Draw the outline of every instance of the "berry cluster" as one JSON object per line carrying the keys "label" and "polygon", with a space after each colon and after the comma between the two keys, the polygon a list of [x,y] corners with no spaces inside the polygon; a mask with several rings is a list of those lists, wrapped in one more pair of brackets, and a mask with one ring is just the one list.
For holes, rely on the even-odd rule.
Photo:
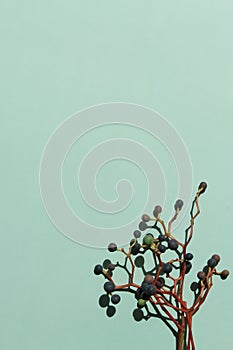
{"label": "berry cluster", "polygon": [[[185,275],[191,271],[192,267],[193,253],[186,251],[193,235],[194,222],[200,211],[198,197],[206,191],[207,185],[205,182],[201,182],[193,202],[190,213],[191,217],[189,226],[185,231],[185,238],[183,243],[177,240],[171,233],[172,224],[177,217],[183,206],[183,201],[179,199],[175,202],[174,208],[175,212],[167,226],[161,218],[162,208],[158,205],[155,206],[152,217],[146,214],[143,215],[139,226],[139,230],[135,230],[127,251],[123,248],[118,247],[116,243],[109,243],[108,248],[109,252],[113,253],[117,251],[123,253],[125,257],[125,261],[123,265],[118,262],[114,264],[108,259],[94,267],[94,273],[97,275],[103,275],[107,280],[104,284],[104,289],[106,293],[100,296],[99,301],[100,306],[106,308],[106,316],[111,317],[116,313],[116,309],[115,305],[119,303],[121,299],[118,293],[124,291],[134,294],[137,304],[133,312],[133,316],[136,321],[147,320],[152,317],[160,318],[169,328],[175,337],[177,350],[190,349],[195,349],[194,341],[192,331],[192,317],[198,310],[205,300],[213,283],[212,281],[213,275],[219,275],[223,281],[229,276],[229,270],[225,270],[218,272],[216,268],[221,260],[219,254],[213,254],[207,262],[207,264],[202,271],[197,272],[197,281],[191,283],[190,289],[194,292],[194,299],[192,305],[188,306],[183,296],[184,288]],[[117,268],[125,269],[128,278],[127,283],[118,286],[113,279],[114,273]],[[149,270],[145,268],[145,260],[143,255],[148,252],[151,252],[154,263],[152,269]],[[139,284],[135,282],[135,270],[136,268],[141,270],[144,277]],[[146,232],[140,244],[141,231],[149,230],[151,232]],[[170,252],[175,257],[166,259],[167,252]],[[193,213],[196,207],[196,214]]]}

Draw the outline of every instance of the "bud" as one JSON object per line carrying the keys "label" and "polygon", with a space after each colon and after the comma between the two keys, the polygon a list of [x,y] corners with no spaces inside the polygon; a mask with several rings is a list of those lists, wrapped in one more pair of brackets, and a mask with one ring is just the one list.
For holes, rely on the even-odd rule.
{"label": "bud", "polygon": [[156,206],[155,207],[153,213],[154,217],[157,218],[158,216],[162,211],[162,207],[158,205]]}
{"label": "bud", "polygon": [[183,202],[181,199],[178,199],[175,203],[174,208],[177,212],[178,208],[180,211],[182,208],[184,203]]}
{"label": "bud", "polygon": [[142,233],[138,230],[135,230],[133,234],[136,239],[139,238],[140,238],[141,234]]}
{"label": "bud", "polygon": [[142,231],[146,230],[148,228],[147,224],[143,221],[142,220],[139,224],[139,230]]}
{"label": "bud", "polygon": [[150,217],[146,214],[142,215],[142,218],[141,218],[143,222],[147,222],[150,221]]}
{"label": "bud", "polygon": [[205,182],[201,182],[198,188],[198,190],[203,189],[200,191],[200,195],[201,194],[205,192],[207,187],[207,183]]}

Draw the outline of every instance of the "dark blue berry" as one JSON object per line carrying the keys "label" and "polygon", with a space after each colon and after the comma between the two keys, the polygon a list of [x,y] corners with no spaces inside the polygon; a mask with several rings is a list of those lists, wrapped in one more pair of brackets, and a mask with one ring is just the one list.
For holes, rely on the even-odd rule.
{"label": "dark blue berry", "polygon": [[121,298],[119,295],[115,294],[113,296],[112,294],[111,301],[113,304],[118,304],[120,302]]}
{"label": "dark blue berry", "polygon": [[166,246],[165,246],[161,244],[158,246],[158,250],[162,253],[164,253],[166,250],[167,249]]}
{"label": "dark blue berry", "polygon": [[[185,263],[186,265],[185,274],[188,274],[190,271],[192,267],[192,266],[191,262],[187,261]],[[181,269],[183,269],[183,267],[184,263],[181,264]]]}
{"label": "dark blue berry", "polygon": [[143,256],[139,256],[136,258],[135,259],[134,263],[135,261],[135,266],[139,268],[143,266],[144,265],[144,261],[145,261]]}
{"label": "dark blue berry", "polygon": [[110,299],[108,295],[106,294],[102,295],[101,295],[99,299],[99,305],[102,307],[107,307],[109,304]]}
{"label": "dark blue berry", "polygon": [[209,267],[213,268],[217,265],[217,261],[215,259],[211,258],[212,259],[209,259],[207,263]]}
{"label": "dark blue berry", "polygon": [[103,270],[103,266],[99,264],[95,266],[94,270],[94,274],[99,275],[101,274]]}
{"label": "dark blue berry", "polygon": [[115,288],[115,287],[114,283],[113,283],[109,281],[107,282],[105,282],[104,286],[104,290],[109,293],[113,292]]}
{"label": "dark blue berry", "polygon": [[162,234],[161,233],[158,237],[159,241],[162,242],[167,240],[166,236]]}
{"label": "dark blue berry", "polygon": [[156,293],[156,289],[153,285],[149,285],[146,289],[147,290],[145,290],[148,296],[151,296],[155,294]]}
{"label": "dark blue berry", "polygon": [[165,263],[164,265],[163,263],[162,270],[163,272],[168,274],[169,273],[172,271],[172,267],[171,264]]}
{"label": "dark blue berry", "polygon": [[189,261],[193,259],[193,254],[191,253],[186,253],[185,256],[185,260],[189,260]]}
{"label": "dark blue berry", "polygon": [[116,312],[116,308],[113,306],[108,306],[107,310],[106,311],[107,316],[110,317],[114,316],[115,312]]}
{"label": "dark blue berry", "polygon": [[131,254],[133,255],[137,255],[139,253],[141,245],[138,243],[136,243],[131,250]]}
{"label": "dark blue berry", "polygon": [[143,319],[144,315],[142,310],[138,308],[133,311],[133,316],[136,322],[137,321],[141,321]]}
{"label": "dark blue berry", "polygon": [[168,247],[172,250],[176,250],[178,247],[178,242],[174,239],[172,239],[168,241]]}

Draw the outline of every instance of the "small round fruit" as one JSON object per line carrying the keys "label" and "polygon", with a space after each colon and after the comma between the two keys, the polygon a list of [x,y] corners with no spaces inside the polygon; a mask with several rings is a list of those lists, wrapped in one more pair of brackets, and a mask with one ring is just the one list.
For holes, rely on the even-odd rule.
{"label": "small round fruit", "polygon": [[180,199],[179,199],[175,202],[174,209],[177,210],[177,209],[181,210],[183,206],[184,202]]}
{"label": "small round fruit", "polygon": [[152,234],[146,234],[148,235],[144,236],[143,240],[143,244],[146,245],[150,246],[153,242],[154,240],[154,238]]}
{"label": "small round fruit", "polygon": [[197,274],[198,279],[201,280],[205,280],[206,276],[205,272],[201,271],[200,270]]}
{"label": "small round fruit", "polygon": [[222,271],[220,275],[221,279],[224,280],[229,276],[230,272],[229,271],[225,269],[225,270]]}
{"label": "small round fruit", "polygon": [[117,249],[117,245],[114,243],[110,243],[108,246],[108,250],[111,252],[115,252]]}
{"label": "small round fruit", "polygon": [[186,261],[186,269],[185,274],[188,274],[190,271],[192,267],[192,263],[190,261]]}
{"label": "small round fruit", "polygon": [[148,274],[148,275],[145,276],[144,281],[146,283],[152,284],[154,280],[154,277],[153,276]]}
{"label": "small round fruit", "polygon": [[150,216],[146,214],[142,215],[141,221],[142,220],[143,222],[147,222],[150,221]]}
{"label": "small round fruit", "polygon": [[138,308],[133,311],[133,316],[135,320],[136,322],[137,320],[137,322],[142,320],[144,316],[143,311],[140,309]]}
{"label": "small round fruit", "polygon": [[167,247],[161,244],[158,246],[158,250],[162,253],[164,253],[166,251]]}
{"label": "small round fruit", "polygon": [[108,269],[109,264],[111,264],[111,261],[109,259],[105,259],[103,263],[103,267],[104,269]]}
{"label": "small round fruit", "polygon": [[150,297],[146,291],[142,290],[140,297],[140,299],[149,300]]}
{"label": "small round fruit", "polygon": [[217,265],[217,261],[215,259],[211,258],[212,259],[209,259],[207,263],[209,267],[213,268]]}
{"label": "small round fruit", "polygon": [[101,274],[103,270],[103,266],[99,264],[95,266],[94,269],[94,274],[99,275]]}
{"label": "small round fruit", "polygon": [[160,289],[161,288],[164,286],[165,282],[164,278],[160,277],[159,277],[156,283],[156,287]]}
{"label": "small round fruit", "polygon": [[168,274],[172,271],[172,267],[171,264],[165,263],[164,265],[163,263],[162,270],[163,272]]}
{"label": "small round fruit", "polygon": [[137,256],[139,257],[135,258],[135,262],[134,260],[135,264],[135,266],[139,268],[141,268],[144,264],[145,261],[143,256]]}
{"label": "small round fruit", "polygon": [[139,238],[140,238],[141,234],[142,233],[138,230],[135,230],[133,234],[136,239]]}
{"label": "small round fruit", "polygon": [[159,241],[162,242],[167,240],[166,236],[162,234],[161,233],[158,237]]}
{"label": "small round fruit", "polygon": [[172,250],[176,250],[178,247],[178,242],[174,239],[172,239],[168,241],[168,247]]}
{"label": "small round fruit", "polygon": [[114,315],[116,312],[116,308],[113,306],[108,306],[107,310],[106,311],[106,315],[109,317],[115,316]]}
{"label": "small round fruit", "polygon": [[146,291],[147,288],[150,284],[146,282],[143,281],[142,285],[141,286],[142,291]]}
{"label": "small round fruit", "polygon": [[109,282],[105,282],[104,286],[104,290],[109,293],[113,292],[115,290],[115,286],[113,282],[107,281]]}
{"label": "small round fruit", "polygon": [[113,271],[115,269],[115,265],[111,263],[111,264],[108,265],[108,270]]}
{"label": "small round fruit", "polygon": [[150,285],[146,288],[146,292],[148,296],[151,296],[155,294],[156,292],[156,288],[152,285]]}
{"label": "small round fruit", "polygon": [[113,296],[112,294],[111,301],[113,304],[118,304],[119,303],[121,299],[120,295],[116,294],[114,294]]}
{"label": "small round fruit", "polygon": [[140,243],[136,243],[132,248],[131,250],[131,254],[133,255],[137,255],[138,254],[141,247]]}
{"label": "small round fruit", "polygon": [[212,259],[215,259],[217,263],[219,263],[221,259],[219,255],[218,254],[214,254],[213,256],[212,254]]}
{"label": "small round fruit", "polygon": [[104,294],[100,296],[99,301],[99,305],[102,307],[107,307],[109,304],[110,299],[108,295],[106,294]]}
{"label": "small round fruit", "polygon": [[191,291],[195,292],[199,287],[199,284],[196,282],[192,282],[190,287]]}
{"label": "small round fruit", "polygon": [[185,260],[188,260],[189,261],[193,259],[193,254],[191,253],[186,253],[185,256]]}
{"label": "small round fruit", "polygon": [[135,297],[138,301],[140,298],[142,293],[142,289],[140,288],[138,288],[135,293]]}

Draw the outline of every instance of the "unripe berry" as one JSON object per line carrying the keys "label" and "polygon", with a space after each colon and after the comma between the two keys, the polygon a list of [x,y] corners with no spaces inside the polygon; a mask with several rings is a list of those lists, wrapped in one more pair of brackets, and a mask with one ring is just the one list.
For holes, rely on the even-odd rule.
{"label": "unripe berry", "polygon": [[153,242],[154,240],[154,238],[152,234],[146,234],[148,235],[144,236],[143,240],[143,244],[150,246]]}
{"label": "unripe berry", "polygon": [[142,299],[139,299],[138,302],[138,306],[140,307],[144,307],[146,303],[146,300]]}

